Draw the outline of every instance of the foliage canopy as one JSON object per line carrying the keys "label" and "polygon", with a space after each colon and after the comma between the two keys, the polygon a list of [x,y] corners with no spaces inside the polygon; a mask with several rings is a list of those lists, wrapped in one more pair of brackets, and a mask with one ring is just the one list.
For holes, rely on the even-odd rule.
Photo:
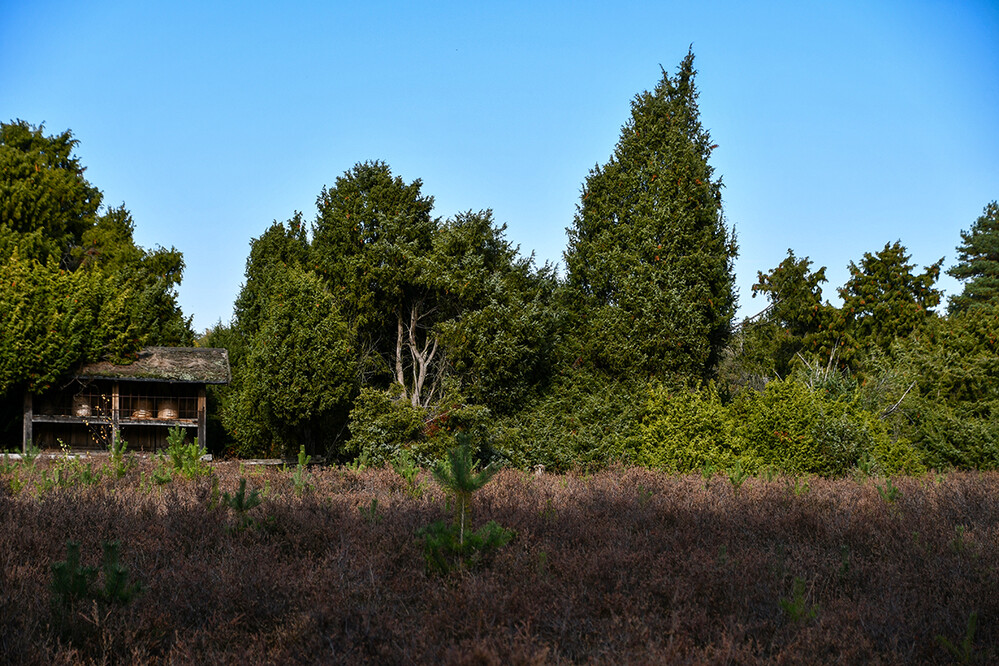
{"label": "foliage canopy", "polygon": [[686,55],[673,78],[665,72],[654,90],[637,95],[612,157],[605,165],[595,167],[587,177],[573,225],[568,229],[569,243],[566,251],[567,287],[582,311],[579,344],[583,358],[616,376],[689,377],[705,378],[711,376],[728,339],[736,300],[732,268],[736,250],[734,235],[726,228],[722,212],[721,183],[708,161],[715,146],[699,120],[693,53]]}

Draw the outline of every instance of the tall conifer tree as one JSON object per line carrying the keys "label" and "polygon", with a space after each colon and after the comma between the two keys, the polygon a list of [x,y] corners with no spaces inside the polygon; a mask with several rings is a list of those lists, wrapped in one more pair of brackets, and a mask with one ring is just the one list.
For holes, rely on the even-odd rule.
{"label": "tall conifer tree", "polygon": [[734,235],[726,227],[722,211],[721,182],[708,162],[715,146],[699,118],[693,54],[688,52],[673,78],[665,72],[654,90],[635,96],[630,115],[609,163],[593,168],[585,182],[565,254],[572,305],[587,319],[580,329],[582,358],[615,375],[703,378],[711,375],[730,334],[736,300],[732,268],[736,250]]}
{"label": "tall conifer tree", "polygon": [[957,264],[949,269],[946,273],[966,283],[962,294],[952,297],[949,308],[951,312],[958,312],[975,306],[999,303],[999,203],[993,201],[986,206],[981,216],[975,221],[970,230],[961,232],[962,243],[957,249],[959,260]]}

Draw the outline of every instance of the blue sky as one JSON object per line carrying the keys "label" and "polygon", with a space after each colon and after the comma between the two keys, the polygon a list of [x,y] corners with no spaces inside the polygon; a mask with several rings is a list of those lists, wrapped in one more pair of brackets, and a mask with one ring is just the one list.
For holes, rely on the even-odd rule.
{"label": "blue sky", "polygon": [[[180,303],[198,330],[231,317],[251,239],[299,209],[311,220],[319,191],[358,161],[381,159],[406,180],[421,178],[441,217],[490,207],[512,241],[542,261],[560,262],[582,184],[590,168],[610,157],[634,95],[657,84],[661,65],[672,73],[691,45],[696,55],[702,120],[718,145],[711,162],[724,179],[724,210],[739,239],[740,314],[753,314],[765,305],[750,295],[756,272],[779,264],[789,248],[828,268],[827,299],[846,279],[848,262],[900,239],[920,268],[942,257],[952,266],[960,234],[999,193],[999,5],[993,1],[927,2],[481,2],[80,2],[0,0],[0,119],[44,123],[49,134],[71,128],[90,181],[104,192],[106,205],[126,204],[136,220],[136,239],[142,246],[177,246],[187,262]],[[960,286],[946,277],[939,284],[951,294]]]}

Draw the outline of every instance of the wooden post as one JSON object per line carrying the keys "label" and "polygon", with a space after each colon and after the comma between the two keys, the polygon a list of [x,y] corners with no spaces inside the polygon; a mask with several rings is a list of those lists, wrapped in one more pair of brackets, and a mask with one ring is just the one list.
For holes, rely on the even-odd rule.
{"label": "wooden post", "polygon": [[33,409],[32,396],[30,391],[26,391],[24,399],[23,422],[23,430],[22,453],[27,453],[28,446],[32,443],[33,431]]}
{"label": "wooden post", "polygon": [[206,390],[204,385],[200,385],[198,393],[198,425],[197,436],[199,448],[206,448],[206,435],[207,425],[206,402]]}
{"label": "wooden post", "polygon": [[111,416],[112,438],[112,442],[119,442],[121,437],[119,422],[120,420],[120,397],[119,384],[116,380],[112,385],[111,408]]}

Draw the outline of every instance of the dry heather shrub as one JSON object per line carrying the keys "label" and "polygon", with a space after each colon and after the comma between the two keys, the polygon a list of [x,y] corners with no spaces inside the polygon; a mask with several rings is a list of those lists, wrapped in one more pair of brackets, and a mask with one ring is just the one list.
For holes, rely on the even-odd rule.
{"label": "dry heather shrub", "polygon": [[[122,479],[105,478],[93,486],[12,493],[9,474],[0,477],[0,663],[168,662],[257,663],[815,663],[950,663],[954,658],[935,637],[961,642],[972,611],[978,615],[972,656],[985,663],[999,658],[999,553],[999,473],[968,473],[893,479],[900,495],[889,503],[871,481],[777,478],[748,480],[736,494],[725,477],[673,476],[643,469],[616,468],[590,476],[502,472],[477,495],[476,522],[495,520],[519,533],[485,568],[442,577],[427,576],[415,532],[445,515],[443,493],[433,484],[415,498],[392,470],[311,469],[313,488],[297,494],[287,472],[224,463],[212,466],[218,490],[232,492],[244,476],[250,488],[267,489],[256,528],[227,532],[231,509],[212,505],[213,481],[207,478],[141,485],[153,466],[146,460]],[[102,540],[120,539],[122,562],[147,591],[71,643],[53,633],[48,589],[51,563],[64,557],[66,538],[80,541],[85,564],[96,564]],[[793,620],[780,601],[794,602],[795,580],[802,581],[800,602],[817,611]],[[380,520],[370,521],[360,510],[375,499]]]}

